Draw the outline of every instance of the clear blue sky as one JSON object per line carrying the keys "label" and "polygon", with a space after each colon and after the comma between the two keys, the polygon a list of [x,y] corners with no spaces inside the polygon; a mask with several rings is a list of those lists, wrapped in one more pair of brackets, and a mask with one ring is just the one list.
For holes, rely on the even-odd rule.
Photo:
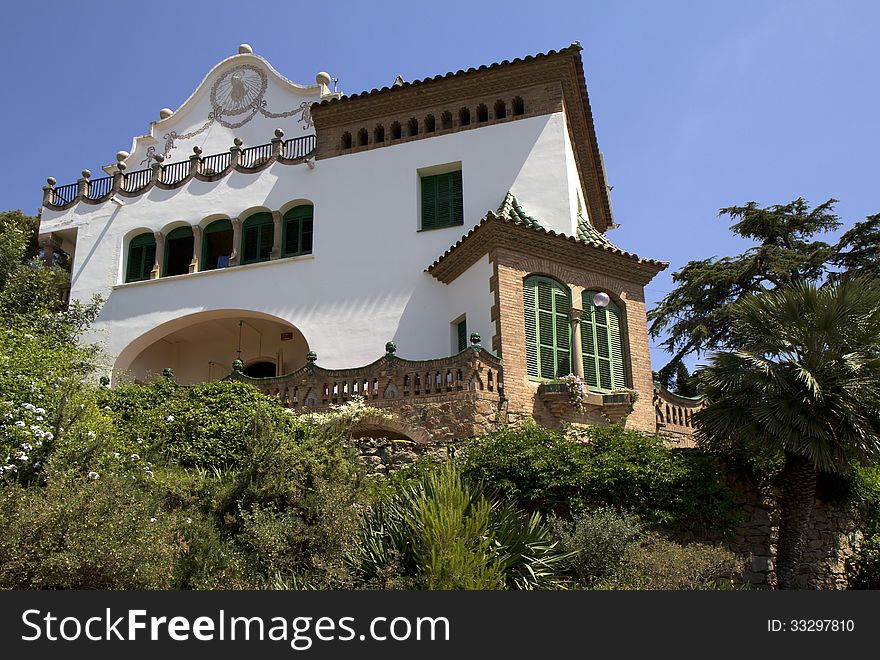
{"label": "clear blue sky", "polygon": [[[339,89],[349,94],[390,84],[398,72],[409,80],[558,48],[580,40],[600,147],[604,152],[616,221],[622,226],[608,235],[622,248],[671,262],[671,268],[648,285],[649,304],[670,290],[670,273],[692,259],[738,252],[745,246],[731,238],[717,208],[754,200],[765,206],[802,196],[815,204],[831,197],[841,200],[837,210],[848,225],[880,210],[880,61],[876,44],[880,2],[836,0],[701,2],[456,2],[248,2],[152,0],[148,2],[18,2],[4,6],[5,28],[0,52],[7,76],[1,105],[4,155],[0,184],[0,208],[36,212],[47,175],[72,183],[84,167],[96,172],[147,128],[162,107],[178,107],[213,65],[247,42],[288,78],[311,84],[317,71],[326,70],[339,79]],[[653,351],[655,369],[666,363],[662,351]]]}

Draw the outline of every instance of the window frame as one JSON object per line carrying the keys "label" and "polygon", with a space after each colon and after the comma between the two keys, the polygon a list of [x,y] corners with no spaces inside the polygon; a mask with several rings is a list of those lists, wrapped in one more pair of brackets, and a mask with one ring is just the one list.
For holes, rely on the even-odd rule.
{"label": "window frame", "polygon": [[[222,268],[215,265],[210,268],[205,267],[208,262],[209,240],[209,234],[227,231],[231,232],[234,239],[234,231],[232,221],[227,218],[219,218],[209,223],[203,230],[199,269],[201,271],[216,270]],[[234,252],[234,244],[232,248]]]}
{"label": "window frame", "polygon": [[[418,231],[429,231],[464,226],[464,199],[463,170],[460,162],[445,165],[422,169],[418,170],[418,212],[419,224]],[[444,214],[441,206],[445,200],[448,206],[447,221],[441,223],[441,218]],[[426,222],[426,213],[430,206],[434,219],[430,222]],[[428,197],[428,186],[434,187]],[[444,186],[447,190],[440,192],[440,186]],[[445,198],[441,201],[441,193]]]}
{"label": "window frame", "polygon": [[[163,263],[160,277],[169,277],[170,245],[172,241],[189,238],[195,240],[194,232],[192,226],[187,225],[177,227],[167,234],[164,238]],[[179,273],[173,276],[175,276],[188,273]]]}
{"label": "window frame", "polygon": [[[537,274],[533,274],[523,278],[523,317],[526,345],[526,369],[529,382],[551,382],[572,372],[572,358],[571,291],[568,286],[552,278]],[[552,339],[550,344],[542,340],[542,313],[550,314]],[[549,286],[551,309],[541,309],[541,295],[539,289],[541,285]],[[543,364],[547,350],[552,351],[553,375],[547,375]],[[557,311],[557,303],[561,293],[566,305],[562,310]],[[534,329],[531,334],[535,341],[530,340],[530,322],[534,324]],[[560,334],[560,328],[565,330]],[[559,356],[564,353],[564,358]]]}
{"label": "window frame", "polygon": [[[298,204],[284,213],[282,220],[282,238],[281,242],[282,252],[282,257],[289,257],[309,255],[313,253],[314,245],[314,205],[310,204]],[[295,252],[287,252],[287,239],[289,230],[289,225],[293,225],[296,222],[297,230],[297,244],[298,250]],[[308,221],[308,232],[310,235],[310,243],[308,251],[303,249],[303,237],[306,220]]]}
{"label": "window frame", "polygon": [[[242,223],[241,235],[240,252],[241,257],[240,262],[242,265],[265,262],[271,260],[271,252],[274,245],[274,220],[271,212],[259,212],[251,215]],[[247,236],[247,229],[257,228],[257,242],[256,257],[252,259],[246,258]],[[263,244],[263,238],[266,231],[270,232],[272,239],[269,249],[269,254],[264,257],[260,257],[260,249]]]}
{"label": "window frame", "polygon": [[[124,283],[129,283],[145,281],[149,280],[155,264],[157,246],[154,232],[144,231],[134,236],[129,240],[126,252],[126,261],[123,276]],[[142,276],[130,279],[129,275],[133,258],[133,250],[141,250],[141,257],[140,272]],[[152,263],[146,264],[146,258],[149,246],[153,246],[153,258]]]}
{"label": "window frame", "polygon": [[[628,365],[628,348],[626,339],[624,307],[612,299],[606,307],[600,309],[592,302],[597,290],[583,290],[582,295],[583,312],[580,323],[582,356],[584,379],[591,391],[606,393],[619,389],[628,387],[629,380]],[[607,373],[603,373],[603,363],[607,363]],[[602,351],[603,344],[607,351]]]}

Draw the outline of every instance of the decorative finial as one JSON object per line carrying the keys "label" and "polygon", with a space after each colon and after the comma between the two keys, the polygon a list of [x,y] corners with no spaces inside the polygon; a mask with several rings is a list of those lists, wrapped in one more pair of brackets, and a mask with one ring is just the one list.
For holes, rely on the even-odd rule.
{"label": "decorative finial", "polygon": [[193,147],[193,153],[198,156],[200,156],[202,152],[202,149],[198,146],[197,145]]}
{"label": "decorative finial", "polygon": [[313,351],[309,351],[306,355],[306,359],[308,364],[310,365],[314,365],[317,359],[317,354]]}
{"label": "decorative finial", "polygon": [[51,176],[47,178],[47,182],[49,186],[53,186],[57,183],[57,179]]}
{"label": "decorative finial", "polygon": [[85,169],[83,170],[82,171],[82,177],[86,179],[89,179],[91,175],[91,174],[90,170],[86,169]]}
{"label": "decorative finial", "polygon": [[116,155],[116,158],[118,162],[125,160],[130,156],[129,152],[125,151],[118,151]]}
{"label": "decorative finial", "polygon": [[394,341],[390,341],[385,344],[385,346],[386,354],[390,356],[391,355],[392,355],[396,352],[397,346],[396,348],[396,343]]}
{"label": "decorative finial", "polygon": [[284,132],[281,128],[277,128],[274,132],[275,137],[280,139],[284,137]]}
{"label": "decorative finial", "polygon": [[244,366],[243,362],[239,359],[237,359],[232,362],[232,366],[233,372],[238,373],[242,372],[244,367]]}
{"label": "decorative finial", "polygon": [[157,154],[153,156],[153,157],[156,162],[160,163],[164,162],[165,158],[165,156],[161,154]]}
{"label": "decorative finial", "polygon": [[173,378],[173,371],[171,368],[167,367],[165,369],[164,367],[162,374],[164,378],[169,379],[169,380]]}
{"label": "decorative finial", "polygon": [[238,46],[238,54],[253,54],[253,49],[251,45],[246,43],[244,43]]}
{"label": "decorative finial", "polygon": [[328,85],[331,81],[331,77],[329,73],[322,71],[317,73],[315,79],[317,84],[322,85]]}
{"label": "decorative finial", "polygon": [[105,375],[100,377],[99,381],[101,386],[105,387],[109,386],[110,380],[108,376]]}
{"label": "decorative finial", "polygon": [[243,142],[240,138],[236,137],[233,141],[235,146],[237,147],[241,147],[243,143]]}
{"label": "decorative finial", "polygon": [[477,332],[472,332],[470,335],[470,341],[474,348],[479,347],[481,340],[481,335]]}
{"label": "decorative finial", "polygon": [[125,163],[121,161],[117,163],[117,167],[119,171],[124,171],[127,167]]}
{"label": "decorative finial", "polygon": [[169,108],[165,107],[167,108],[162,108],[159,113],[160,117],[162,120],[170,118],[174,113],[174,111]]}

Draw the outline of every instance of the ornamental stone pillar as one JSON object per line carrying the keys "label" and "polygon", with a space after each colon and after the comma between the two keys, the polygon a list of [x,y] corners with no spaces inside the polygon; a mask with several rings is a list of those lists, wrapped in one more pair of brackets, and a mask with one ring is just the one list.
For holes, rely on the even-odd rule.
{"label": "ornamental stone pillar", "polygon": [[38,245],[42,252],[42,261],[47,267],[51,267],[55,262],[54,252],[61,248],[62,242],[54,233],[46,233],[38,235]]}
{"label": "ornamental stone pillar", "polygon": [[583,380],[584,376],[581,336],[581,325],[580,321],[583,313],[582,309],[573,306],[570,308],[571,330],[572,344],[571,348],[572,364],[573,369],[572,373]]}
{"label": "ornamental stone pillar", "polygon": [[154,234],[156,245],[156,260],[150,274],[150,279],[159,279],[162,275],[162,265],[164,261],[164,250],[165,246],[164,235],[162,232],[155,232]]}
{"label": "ornamental stone pillar", "polygon": [[201,226],[197,225],[192,227],[193,235],[193,248],[192,259],[188,271],[190,273],[199,272],[200,268],[200,261],[202,249],[203,230]]}
{"label": "ornamental stone pillar", "polygon": [[239,265],[239,249],[241,242],[242,226],[241,219],[237,218],[231,218],[231,222],[233,231],[233,243],[232,250],[229,261],[229,266],[235,266]]}
{"label": "ornamental stone pillar", "polygon": [[273,246],[270,255],[270,259],[274,260],[280,258],[282,251],[282,214],[278,211],[273,211],[271,215],[273,219]]}

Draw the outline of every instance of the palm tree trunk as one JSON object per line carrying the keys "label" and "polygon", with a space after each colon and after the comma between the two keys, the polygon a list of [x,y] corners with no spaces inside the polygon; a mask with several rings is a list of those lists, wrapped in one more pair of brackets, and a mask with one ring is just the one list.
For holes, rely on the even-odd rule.
{"label": "palm tree trunk", "polygon": [[779,589],[799,589],[797,577],[806,543],[811,514],[815,498],[817,472],[812,461],[801,455],[786,450],[785,455],[786,462],[780,477],[781,492],[779,535],[777,548],[776,569]]}

